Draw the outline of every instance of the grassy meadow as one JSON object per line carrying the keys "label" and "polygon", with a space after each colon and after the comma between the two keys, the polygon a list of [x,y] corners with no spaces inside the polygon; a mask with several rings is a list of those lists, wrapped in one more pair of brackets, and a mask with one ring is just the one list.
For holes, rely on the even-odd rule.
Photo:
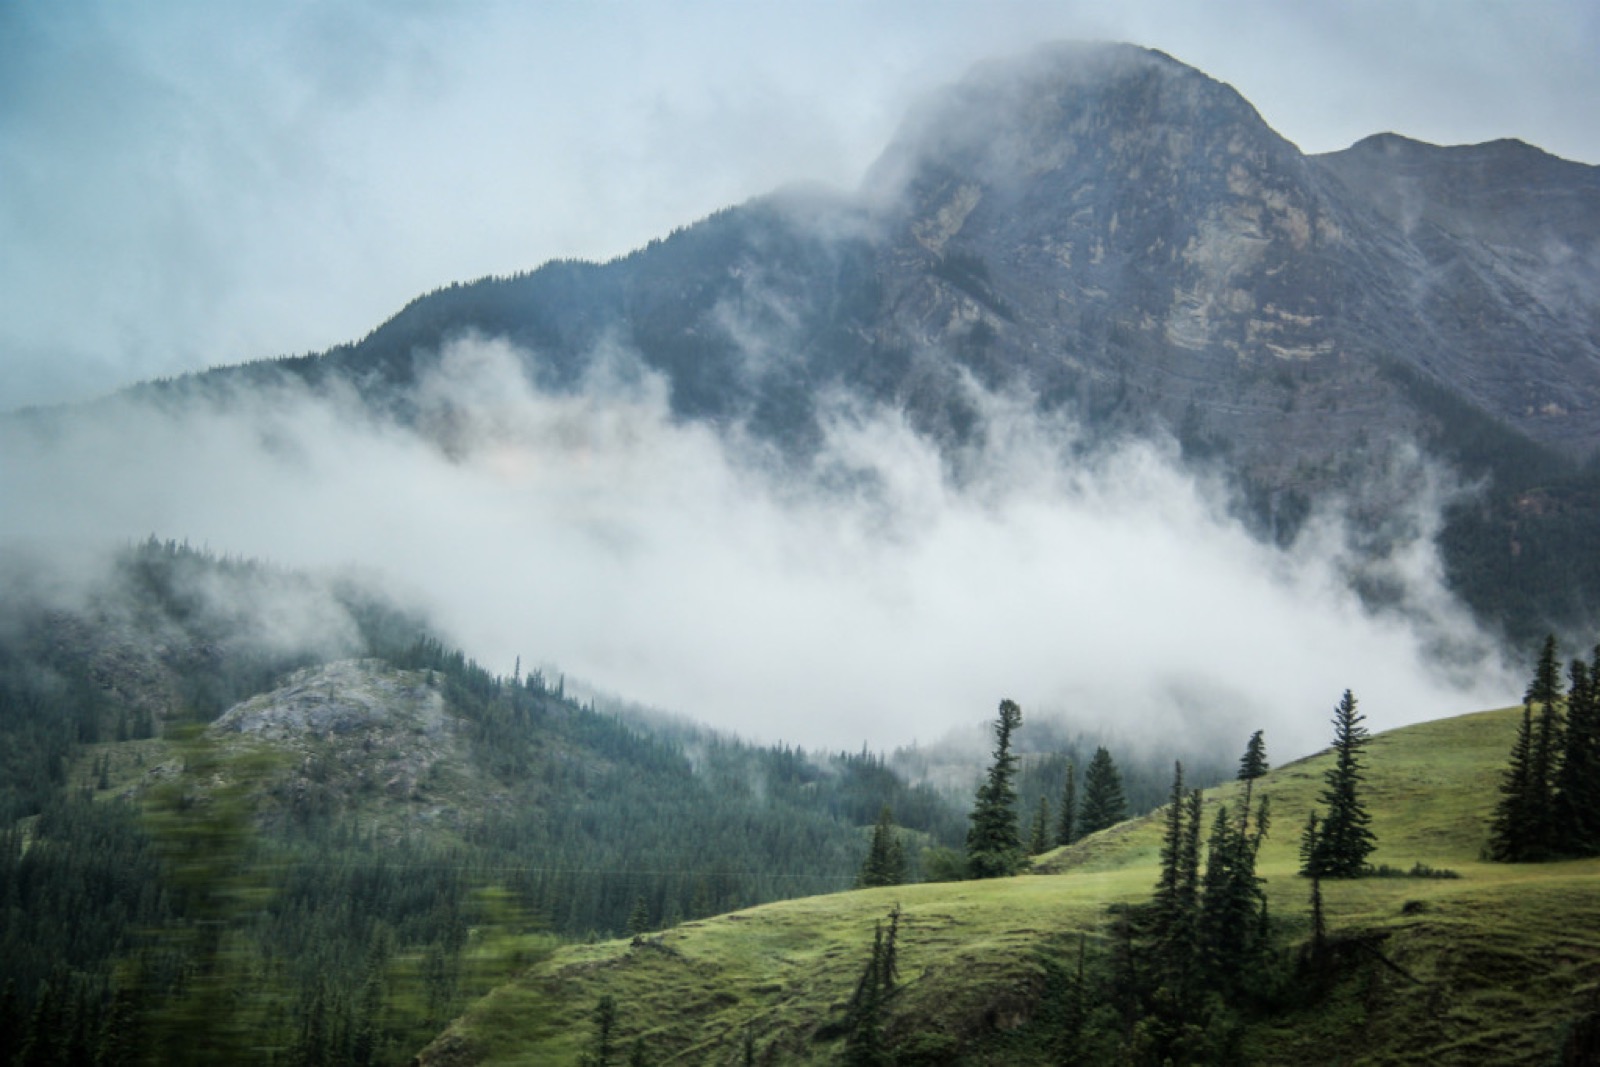
{"label": "grassy meadow", "polygon": [[[1084,933],[1092,954],[1107,936],[1108,906],[1147,899],[1156,880],[1162,816],[1158,811],[1039,858],[1032,873],[996,881],[923,884],[786,901],[675,927],[638,940],[567,946],[483,999],[422,1054],[423,1064],[575,1064],[593,1044],[595,1006],[607,994],[616,1000],[616,1063],[641,1040],[653,1064],[739,1064],[751,1048],[758,1063],[836,1063],[843,1044],[838,1024],[871,947],[874,927],[898,902],[900,991],[893,1001],[887,1030],[906,1063],[1054,1063],[1028,1036],[1047,986],[1041,952],[1069,961]],[[1448,869],[1456,878],[1390,877],[1324,883],[1330,934],[1358,934],[1375,948],[1370,963],[1350,970],[1313,1003],[1246,1020],[1245,1053],[1253,1063],[1550,1063],[1569,1023],[1587,1010],[1600,985],[1600,860],[1531,865],[1488,864],[1479,860],[1499,779],[1521,710],[1505,708],[1378,734],[1367,747],[1365,800],[1379,841],[1373,864]],[[1255,789],[1272,797],[1272,829],[1258,861],[1287,960],[1308,934],[1308,883],[1297,876],[1299,835],[1331,757],[1322,754],[1274,769]],[[1230,782],[1206,793],[1206,827],[1220,802],[1236,809],[1242,788]]]}

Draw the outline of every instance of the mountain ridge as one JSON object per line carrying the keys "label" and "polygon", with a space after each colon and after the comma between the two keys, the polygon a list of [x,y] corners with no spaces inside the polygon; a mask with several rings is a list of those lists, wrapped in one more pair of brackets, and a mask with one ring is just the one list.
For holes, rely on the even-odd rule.
{"label": "mountain ridge", "polygon": [[286,373],[319,389],[343,382],[372,409],[449,449],[449,427],[425,411],[416,388],[453,342],[469,336],[510,343],[534,387],[560,393],[592,389],[591,371],[608,360],[663,379],[674,418],[742,434],[803,469],[823,443],[827,407],[840,397],[901,415],[952,461],[990,431],[973,390],[1024,396],[1036,411],[1074,423],[1088,442],[1157,436],[1176,440],[1187,463],[1222,473],[1234,484],[1240,513],[1265,537],[1288,543],[1320,503],[1365,498],[1356,515],[1381,530],[1385,475],[1417,450],[1469,491],[1451,502],[1440,541],[1451,586],[1485,623],[1526,644],[1548,629],[1587,630],[1600,600],[1600,569],[1574,564],[1600,548],[1600,170],[1512,140],[1443,148],[1380,133],[1338,152],[1306,155],[1276,132],[1236,90],[1162,53],[1129,45],[1065,43],[985,64],[915,109],[855,193],[779,192],[725,209],[606,264],[556,260],[524,274],[448,286],[414,300],[359,341],[314,355],[214,371],[155,390],[220,394]]}

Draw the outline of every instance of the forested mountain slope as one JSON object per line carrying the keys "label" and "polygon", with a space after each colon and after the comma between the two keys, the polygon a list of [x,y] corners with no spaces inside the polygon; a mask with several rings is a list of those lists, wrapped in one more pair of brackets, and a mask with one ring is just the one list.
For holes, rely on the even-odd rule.
{"label": "forested mountain slope", "polygon": [[959,464],[960,445],[988,432],[971,386],[1021,395],[1036,409],[1070,417],[1091,436],[1174,435],[1191,461],[1228,471],[1264,535],[1290,540],[1314,501],[1354,497],[1381,552],[1386,494],[1382,476],[1416,446],[1483,491],[1453,504],[1442,539],[1452,582],[1480,614],[1526,640],[1554,624],[1585,625],[1600,586],[1595,549],[1600,483],[1590,459],[1600,438],[1600,168],[1557,159],[1518,141],[1441,149],[1384,133],[1337,153],[1308,157],[1272,130],[1236,91],[1160,53],[1120,45],[1058,45],[983,66],[912,114],[858,193],[791,190],[728,209],[609,264],[553,262],[527,274],[451,286],[418,299],[361,341],[320,355],[208,374],[176,388],[215,389],[285,370],[318,383],[353,382],[371,404],[451,447],[452,421],[420,405],[414,386],[453,338],[503,338],[518,346],[528,374],[548,390],[592,388],[594,369],[633,362],[665,378],[678,417],[751,430],[797,459],[818,445],[825,415],[841,398],[902,412]]}
{"label": "forested mountain slope", "polygon": [[[51,1024],[52,1012],[76,1011],[93,1046],[117,995],[135,996],[149,1025],[179,1009],[188,933],[213,907],[235,943],[240,1040],[304,1043],[308,1013],[333,1017],[345,1059],[356,1028],[374,1028],[364,1056],[381,1063],[471,987],[468,929],[487,920],[480,894],[494,885],[547,932],[573,938],[701,917],[769,899],[848,888],[862,859],[863,830],[887,803],[929,843],[958,844],[964,818],[942,794],[896,776],[878,755],[812,754],[682,729],[672,741],[578,701],[537,671],[500,678],[421,633],[417,620],[358,587],[152,541],[121,552],[106,579],[61,602],[13,581],[0,620],[0,751],[6,763],[0,836],[0,983],[11,991],[0,1027],[22,1037]],[[371,1017],[387,996],[412,1004],[385,1023]]]}

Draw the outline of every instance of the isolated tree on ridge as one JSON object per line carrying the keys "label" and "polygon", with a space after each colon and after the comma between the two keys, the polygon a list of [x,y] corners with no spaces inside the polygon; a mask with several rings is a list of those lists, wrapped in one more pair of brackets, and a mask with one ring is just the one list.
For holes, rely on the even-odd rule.
{"label": "isolated tree on ridge", "polygon": [[1241,815],[1247,821],[1252,799],[1254,781],[1264,776],[1269,770],[1262,730],[1256,730],[1249,739],[1246,750],[1241,758],[1236,780],[1245,782],[1245,792]]}
{"label": "isolated tree on ridge", "polygon": [[996,741],[994,759],[985,781],[978,789],[967,838],[968,874],[974,878],[1004,877],[1014,874],[1023,866],[1024,856],[1015,807],[1017,801],[1013,780],[1018,759],[1011,751],[1011,735],[1022,724],[1021,708],[1012,700],[1004,699],[1000,703],[994,730]]}
{"label": "isolated tree on ridge", "polygon": [[1320,798],[1326,809],[1302,873],[1331,877],[1359,877],[1365,870],[1367,857],[1377,845],[1370,827],[1370,817],[1359,796],[1359,787],[1365,776],[1360,754],[1370,738],[1352,692],[1346,689],[1333,715],[1335,764],[1325,772],[1325,786]]}

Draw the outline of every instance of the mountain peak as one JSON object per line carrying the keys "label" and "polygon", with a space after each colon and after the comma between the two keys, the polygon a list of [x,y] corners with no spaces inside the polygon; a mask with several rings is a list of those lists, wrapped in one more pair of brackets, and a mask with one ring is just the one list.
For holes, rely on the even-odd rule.
{"label": "mountain peak", "polygon": [[1011,186],[1065,166],[1080,148],[1110,139],[1122,150],[1145,145],[1172,153],[1174,165],[1185,165],[1183,156],[1210,133],[1243,124],[1278,141],[1248,102],[1230,87],[1158,51],[1121,43],[1068,41],[1048,44],[1016,57],[977,64],[960,82],[932,96],[912,111],[866,180],[865,189],[875,197],[893,196],[941,174],[957,174],[995,188]]}

